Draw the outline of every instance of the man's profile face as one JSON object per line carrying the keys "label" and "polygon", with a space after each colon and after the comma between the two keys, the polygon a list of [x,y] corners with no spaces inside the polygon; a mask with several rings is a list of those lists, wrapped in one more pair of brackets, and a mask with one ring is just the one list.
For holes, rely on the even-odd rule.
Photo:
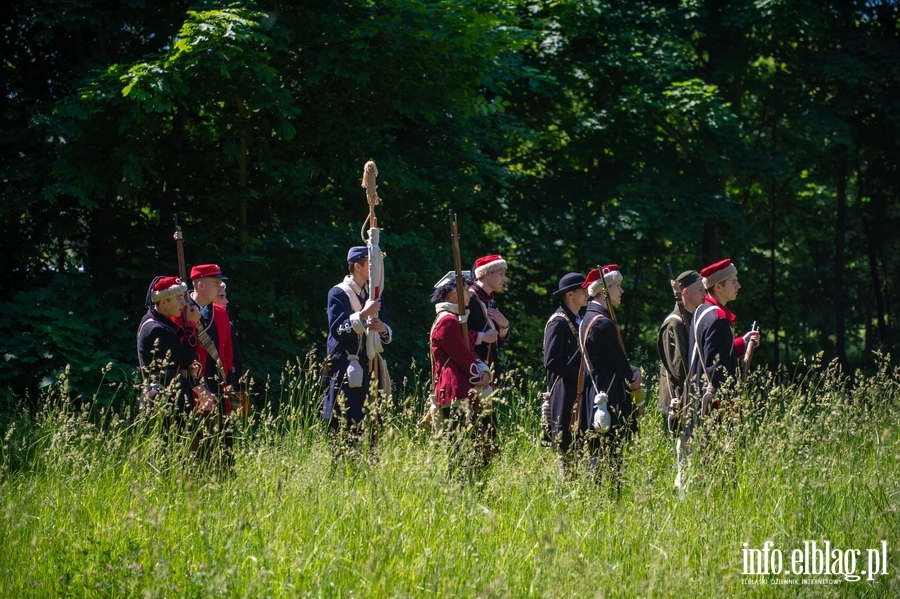
{"label": "man's profile face", "polygon": [[724,303],[735,300],[741,287],[741,286],[736,275],[735,275],[716,285],[718,297],[724,305]]}
{"label": "man's profile face", "polygon": [[692,313],[704,300],[707,294],[706,290],[701,279],[682,289],[682,295],[685,308]]}
{"label": "man's profile face", "polygon": [[362,276],[365,283],[369,280],[369,258],[365,257],[354,263],[354,274],[357,276]]}
{"label": "man's profile face", "polygon": [[579,288],[569,292],[571,300],[577,308],[582,308],[586,306],[589,298],[587,290],[583,288]]}
{"label": "man's profile face", "polygon": [[621,303],[624,292],[624,290],[622,287],[622,281],[617,281],[607,286],[611,303],[614,307],[618,307]]}
{"label": "man's profile face", "polygon": [[484,289],[491,293],[494,293],[502,291],[507,279],[506,273],[506,269],[497,269],[484,274],[479,280],[479,281]]}
{"label": "man's profile face", "polygon": [[157,303],[157,311],[165,316],[170,318],[178,316],[181,314],[186,304],[183,294],[176,297],[163,300]]}
{"label": "man's profile face", "polygon": [[215,301],[219,293],[219,288],[225,284],[222,280],[215,277],[205,277],[194,282],[194,289],[196,293],[196,300],[199,305],[206,306]]}

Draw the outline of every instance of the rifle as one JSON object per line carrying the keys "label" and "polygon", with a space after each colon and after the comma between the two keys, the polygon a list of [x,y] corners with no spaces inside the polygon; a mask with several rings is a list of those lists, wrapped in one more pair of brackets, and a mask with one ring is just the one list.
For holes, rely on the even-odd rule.
{"label": "rifle", "polygon": [[451,209],[449,212],[451,224],[451,234],[454,258],[454,265],[456,276],[457,301],[460,324],[463,338],[468,345],[469,337],[467,321],[465,314],[466,305],[465,298],[465,285],[462,270],[457,217]]}
{"label": "rifle", "polygon": [[676,303],[685,333],[685,338],[688,339],[689,328],[687,312],[683,302],[682,293],[683,289],[680,283],[675,279],[671,265],[671,263],[667,263],[667,268],[670,279],[670,283],[674,293]]}
{"label": "rifle", "polygon": [[[577,380],[576,397],[573,406],[570,421],[570,429],[573,436],[577,435],[580,429],[580,406],[583,396],[583,391],[585,368],[585,360],[582,354],[579,366],[579,370]],[[581,344],[578,338],[576,338],[579,353]],[[577,333],[580,335],[580,331]]]}
{"label": "rifle", "polygon": [[[217,350],[209,335],[198,327],[198,340],[212,357],[216,363],[222,389],[222,394],[233,408],[240,411],[241,415],[245,417],[249,414],[251,408],[248,395],[245,391],[226,390],[226,374]],[[183,238],[183,232],[178,223],[178,214],[174,215],[175,231],[173,236],[176,242],[179,276],[182,281],[187,281],[186,263],[184,255]],[[182,313],[183,325],[187,324],[187,315],[190,305],[189,291],[185,291],[185,306]],[[198,394],[203,390],[212,395],[211,391],[205,381],[201,384],[203,389],[198,390],[199,384],[193,388]],[[239,409],[233,404],[240,404]]]}
{"label": "rifle", "polygon": [[[609,294],[608,287],[605,280],[605,274],[602,267],[598,266],[600,273],[600,279],[607,308],[610,314],[610,319],[614,324],[619,342],[627,361],[627,353],[624,342],[617,319]],[[632,398],[632,402],[641,403],[645,401],[645,393],[643,388],[633,390],[629,389],[631,381],[627,381],[627,392]]]}
{"label": "rifle", "polygon": [[[751,343],[746,351],[744,359],[744,366],[742,374],[742,383],[746,383],[749,373],[753,355],[757,343]],[[759,330],[755,320],[751,326],[751,333]]]}
{"label": "rifle", "polygon": [[[183,233],[178,221],[178,215],[175,213],[174,218],[175,232],[173,236],[176,242],[177,258],[180,281],[187,282],[186,264],[184,255],[183,238]],[[187,313],[189,309],[189,300],[188,291],[186,290],[184,295],[185,303],[182,313],[183,322],[187,323]]]}
{"label": "rifle", "polygon": [[[682,294],[683,288],[680,283],[676,280],[670,263],[667,263],[667,269],[680,318],[683,326],[686,344],[689,339],[689,333],[688,314],[683,302]],[[688,364],[686,360],[682,360],[682,365],[685,372],[685,379],[682,386],[681,399],[681,405],[678,411],[682,411],[687,404],[688,396],[688,389],[687,370]],[[680,426],[682,421],[680,414],[675,414],[676,430],[680,430]],[[665,362],[663,358],[663,365],[665,368]]]}

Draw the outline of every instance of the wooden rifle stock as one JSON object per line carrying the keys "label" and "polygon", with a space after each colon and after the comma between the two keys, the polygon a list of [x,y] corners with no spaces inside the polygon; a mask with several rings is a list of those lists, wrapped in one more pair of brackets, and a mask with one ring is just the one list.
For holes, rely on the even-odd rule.
{"label": "wooden rifle stock", "polygon": [[[175,213],[174,218],[175,230],[174,237],[176,244],[178,266],[179,276],[182,282],[187,283],[186,261],[185,260],[183,242],[183,233],[178,221],[178,215]],[[189,302],[190,300],[187,289],[184,296],[185,300],[185,305],[182,311],[183,324],[187,324],[187,315],[189,308]]]}
{"label": "wooden rifle stock", "polygon": [[456,276],[456,283],[458,314],[460,318],[460,325],[464,341],[468,344],[469,340],[468,326],[465,317],[466,304],[465,297],[465,285],[463,276],[459,242],[459,237],[457,217],[451,209],[450,212],[452,245],[454,257],[454,265]]}
{"label": "wooden rifle stock", "polygon": [[688,318],[686,309],[684,305],[682,294],[683,289],[680,283],[676,282],[672,269],[671,264],[667,262],[667,268],[676,303],[685,333],[686,339],[688,338],[689,330]]}
{"label": "wooden rifle stock", "polygon": [[[745,383],[749,375],[752,360],[754,351],[757,344],[755,343],[750,343],[746,351],[744,358],[744,366],[742,374],[742,382]],[[755,320],[751,326],[751,332],[758,331],[759,327],[757,325]]]}
{"label": "wooden rifle stock", "polygon": [[606,301],[606,306],[610,314],[610,318],[615,325],[617,336],[621,347],[627,360],[627,353],[622,335],[618,323],[616,313],[611,301],[607,285],[605,279],[605,273],[603,272],[603,268],[598,266],[600,273],[600,279],[602,286],[604,297]]}
{"label": "wooden rifle stock", "polygon": [[[667,263],[667,269],[679,314],[683,326],[685,337],[685,343],[689,343],[689,331],[688,316],[687,311],[684,305],[682,294],[683,288],[680,283],[676,280],[670,263]],[[677,411],[682,412],[687,404],[689,384],[687,371],[688,365],[687,361],[683,359],[682,364],[685,376],[681,392],[680,407]],[[680,412],[675,415],[675,430],[680,432],[682,420]]]}

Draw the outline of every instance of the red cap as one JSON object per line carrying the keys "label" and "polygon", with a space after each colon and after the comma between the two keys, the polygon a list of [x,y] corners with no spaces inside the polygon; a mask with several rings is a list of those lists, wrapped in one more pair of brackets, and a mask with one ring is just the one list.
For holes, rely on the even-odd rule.
{"label": "red cap", "polygon": [[726,259],[708,266],[702,269],[700,273],[703,278],[704,285],[706,289],[710,289],[731,276],[737,275],[737,268],[732,264],[731,259]]}
{"label": "red cap", "polygon": [[715,263],[708,266],[704,268],[700,271],[701,276],[707,278],[711,275],[715,273],[728,267],[732,263],[730,258]]}
{"label": "red cap", "polygon": [[601,269],[604,275],[607,275],[618,270],[618,268],[616,264],[612,264],[605,266],[601,267]]}
{"label": "red cap", "polygon": [[163,300],[168,299],[182,295],[187,291],[187,287],[180,278],[172,276],[159,278],[151,287],[151,301],[155,303]]}
{"label": "red cap", "polygon": [[159,292],[167,290],[175,285],[179,285],[182,281],[177,277],[171,276],[160,278],[152,287],[153,292]]}
{"label": "red cap", "polygon": [[480,278],[485,274],[491,271],[505,269],[507,268],[507,264],[503,258],[499,255],[489,255],[476,259],[474,266],[474,270],[476,279]]}
{"label": "red cap", "polygon": [[591,284],[600,279],[600,269],[592,269],[588,274],[584,283],[580,286],[585,289],[588,289]]}
{"label": "red cap", "polygon": [[200,265],[197,265],[192,268],[190,275],[190,280],[195,280],[203,278],[212,277],[222,279],[226,279],[228,278],[222,275],[220,268],[217,264],[204,264]]}

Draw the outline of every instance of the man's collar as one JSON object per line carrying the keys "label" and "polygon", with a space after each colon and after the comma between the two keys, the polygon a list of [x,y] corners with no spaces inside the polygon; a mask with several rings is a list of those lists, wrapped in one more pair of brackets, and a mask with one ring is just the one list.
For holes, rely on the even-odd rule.
{"label": "man's collar", "polygon": [[194,296],[194,293],[191,293],[189,297],[190,302],[197,306],[201,311],[206,309],[206,308],[212,304],[212,302],[209,303],[203,306],[201,306]]}
{"label": "man's collar", "polygon": [[475,294],[481,301],[485,302],[494,300],[493,293],[489,293],[486,289],[484,289],[480,283],[476,281],[471,287]]}
{"label": "man's collar", "polygon": [[354,292],[357,295],[361,297],[365,294],[365,287],[360,285],[356,283],[352,276],[348,274],[344,278],[344,282],[348,284]]}
{"label": "man's collar", "polygon": [[574,322],[578,319],[578,313],[571,311],[565,304],[561,302],[560,307],[571,321]]}
{"label": "man's collar", "polygon": [[728,320],[730,326],[733,327],[736,316],[733,312],[724,305],[719,303],[713,296],[712,294],[708,294],[705,299],[704,303],[712,305],[719,309],[723,311]]}

